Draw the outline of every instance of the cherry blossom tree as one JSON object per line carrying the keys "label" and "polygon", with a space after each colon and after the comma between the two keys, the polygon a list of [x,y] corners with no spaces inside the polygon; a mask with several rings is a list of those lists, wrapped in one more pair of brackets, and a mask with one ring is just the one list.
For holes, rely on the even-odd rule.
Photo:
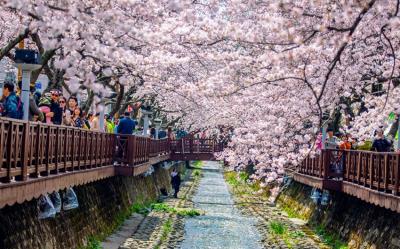
{"label": "cherry blossom tree", "polygon": [[[315,153],[313,144],[322,126],[337,120],[339,114],[349,120],[342,128],[352,132],[355,137],[366,140],[377,126],[382,125],[390,112],[400,112],[399,100],[399,64],[398,60],[399,42],[399,0],[247,0],[217,1],[213,0],[179,1],[172,0],[150,1],[119,0],[115,1],[77,0],[49,1],[39,0],[1,0],[0,57],[10,56],[17,43],[24,38],[41,52],[45,59],[41,71],[73,92],[83,89],[89,91],[96,104],[112,92],[118,93],[114,103],[124,104],[152,97],[167,118],[190,130],[213,129],[221,126],[234,130],[228,147],[220,156],[228,161],[232,168],[241,169],[251,163],[255,170],[254,177],[268,183],[274,182],[285,173],[290,173],[306,155]],[[378,95],[375,89],[377,85],[380,90]]]}

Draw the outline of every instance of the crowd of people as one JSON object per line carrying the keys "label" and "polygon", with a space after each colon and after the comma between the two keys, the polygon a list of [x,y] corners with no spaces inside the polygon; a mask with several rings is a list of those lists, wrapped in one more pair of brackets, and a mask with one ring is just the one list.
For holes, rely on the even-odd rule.
{"label": "crowd of people", "polygon": [[[67,98],[63,96],[61,91],[57,90],[53,90],[41,94],[37,92],[34,86],[31,86],[29,100],[29,113],[28,117],[30,121],[41,122],[51,124],[69,126],[95,131],[102,131],[110,133],[122,134],[126,135],[133,134],[140,134],[143,132],[139,129],[137,120],[131,118],[131,112],[126,112],[119,117],[114,117],[108,114],[104,114],[104,130],[101,130],[99,113],[85,112],[79,105],[77,97],[73,95]],[[1,116],[16,119],[23,119],[23,104],[14,84],[6,82],[3,87],[3,95],[0,104],[0,112]],[[148,134],[151,138],[156,138],[161,139],[166,138],[175,139],[179,136],[182,136],[182,131],[178,131],[176,135],[170,126],[168,130],[160,129],[157,134],[155,127],[150,127]]]}
{"label": "crowd of people", "polygon": [[[368,141],[361,144],[349,133],[337,133],[335,137],[334,130],[328,127],[327,131],[327,135],[325,141],[325,149],[354,150],[358,149],[365,150],[369,150],[379,152],[389,152],[394,150],[393,146],[394,142],[384,136],[384,132],[382,128],[379,128],[375,131],[374,138],[370,146],[368,146]],[[317,149],[320,150],[323,148],[322,133],[320,133],[317,139],[316,144]]]}
{"label": "crowd of people", "polygon": [[[323,137],[321,132],[317,138],[315,146],[316,146],[317,152],[319,152],[323,149],[333,150],[331,152],[331,156],[329,164],[331,171],[339,174],[343,173],[343,169],[346,162],[346,157],[345,150],[366,150],[378,152],[390,152],[394,150],[393,146],[394,142],[389,139],[385,137],[383,128],[379,127],[374,133],[374,139],[371,141],[364,141],[360,142],[356,139],[352,137],[350,133],[338,134],[334,135],[334,130],[329,128],[326,133],[326,136],[323,147]],[[339,177],[333,177],[333,179],[342,179]]]}

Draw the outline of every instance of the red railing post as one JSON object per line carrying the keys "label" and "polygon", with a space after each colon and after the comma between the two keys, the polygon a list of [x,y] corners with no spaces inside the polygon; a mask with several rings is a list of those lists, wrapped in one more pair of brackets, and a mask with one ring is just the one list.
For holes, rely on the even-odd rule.
{"label": "red railing post", "polygon": [[330,170],[331,151],[329,150],[323,150],[322,152],[323,158],[324,156],[323,163],[323,179],[328,179]]}
{"label": "red railing post", "polygon": [[192,135],[191,137],[190,135],[189,142],[189,149],[190,153],[193,153],[194,152],[193,143],[194,145],[193,140],[194,140]]}
{"label": "red railing post", "polygon": [[369,173],[370,183],[369,185],[371,189],[373,186],[373,162],[374,156],[371,152],[370,156],[369,167]]}
{"label": "red railing post", "polygon": [[324,150],[322,150],[319,156],[318,165],[319,177],[322,178],[323,176],[323,163],[324,165],[323,156]]}
{"label": "red railing post", "polygon": [[388,178],[389,174],[388,174],[389,169],[388,156],[386,153],[384,156],[384,191],[387,192],[388,188]]}
{"label": "red railing post", "polygon": [[[61,137],[60,139],[60,127],[57,126],[56,128],[55,135],[55,157],[54,161],[55,165],[55,171],[56,175],[58,173],[59,159],[59,155],[61,152],[59,149],[60,144],[60,140],[64,138]],[[62,134],[64,135],[65,134],[64,142],[64,146],[65,146],[65,142],[68,140],[68,131],[64,131],[66,132]],[[67,151],[64,151],[64,156],[66,159],[67,155]]]}

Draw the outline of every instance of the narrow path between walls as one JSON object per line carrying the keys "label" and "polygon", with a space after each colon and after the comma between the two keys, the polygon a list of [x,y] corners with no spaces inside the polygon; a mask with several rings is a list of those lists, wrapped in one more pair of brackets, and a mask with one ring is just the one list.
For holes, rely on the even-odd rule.
{"label": "narrow path between walls", "polygon": [[205,162],[202,168],[203,176],[199,184],[198,189],[192,199],[194,208],[204,211],[205,215],[185,219],[184,228],[185,233],[183,241],[179,248],[184,249],[206,249],[210,248],[217,249],[224,249],[228,248],[235,249],[254,249],[263,248],[260,242],[261,237],[255,226],[257,221],[253,218],[245,216],[234,206],[234,201],[224,180],[222,166],[216,162]]}

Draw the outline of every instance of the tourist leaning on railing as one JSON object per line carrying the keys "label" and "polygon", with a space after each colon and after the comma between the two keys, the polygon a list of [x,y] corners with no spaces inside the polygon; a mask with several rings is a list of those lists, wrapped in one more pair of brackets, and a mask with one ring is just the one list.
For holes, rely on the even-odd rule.
{"label": "tourist leaning on railing", "polygon": [[125,112],[124,117],[121,119],[117,128],[117,133],[119,134],[128,135],[132,135],[136,125],[137,124],[136,121],[135,121],[130,118],[130,114],[129,112]]}
{"label": "tourist leaning on railing", "polygon": [[36,90],[34,86],[31,86],[30,90],[29,101],[29,113],[28,117],[30,121],[42,121],[44,120],[44,116],[42,112],[40,110],[37,105],[34,97],[34,93]]}
{"label": "tourist leaning on railing", "polygon": [[71,119],[72,120],[72,124],[74,127],[81,128],[85,128],[85,123],[83,119],[82,113],[80,107],[76,107],[74,110],[74,113]]}
{"label": "tourist leaning on railing", "polygon": [[371,150],[373,151],[382,152],[390,152],[391,148],[391,142],[384,137],[383,131],[382,129],[378,129],[376,132],[376,137],[373,142]]}
{"label": "tourist leaning on railing", "polygon": [[342,139],[339,143],[339,149],[342,150],[350,150],[352,148],[352,144],[349,140],[349,136],[348,134],[344,134],[343,136],[342,134]]}
{"label": "tourist leaning on railing", "polygon": [[63,111],[62,124],[66,126],[70,126],[72,125],[72,121],[71,119],[73,115],[73,111],[70,111],[67,107],[67,101],[65,97],[63,96],[61,96],[59,100],[59,103],[62,110]]}
{"label": "tourist leaning on railing", "polygon": [[327,137],[325,143],[325,149],[337,149],[340,141],[337,137],[333,135],[333,129],[329,128],[327,131]]}
{"label": "tourist leaning on railing", "polygon": [[111,118],[112,117],[108,114],[105,114],[104,122],[105,124],[106,132],[109,133],[114,133],[115,127],[115,125]]}
{"label": "tourist leaning on railing", "polygon": [[89,120],[90,126],[90,130],[95,131],[100,131],[99,114],[98,112],[97,114],[93,114],[91,115]]}
{"label": "tourist leaning on railing", "polygon": [[14,84],[6,82],[4,85],[3,90],[3,99],[4,97],[2,116],[5,117],[17,119],[22,119],[23,117],[23,105],[20,99],[16,94],[14,90]]}
{"label": "tourist leaning on railing", "polygon": [[51,95],[51,100],[50,109],[53,114],[51,118],[52,123],[57,125],[61,125],[62,123],[63,111],[59,103],[60,91],[55,89],[55,90],[50,91]]}

